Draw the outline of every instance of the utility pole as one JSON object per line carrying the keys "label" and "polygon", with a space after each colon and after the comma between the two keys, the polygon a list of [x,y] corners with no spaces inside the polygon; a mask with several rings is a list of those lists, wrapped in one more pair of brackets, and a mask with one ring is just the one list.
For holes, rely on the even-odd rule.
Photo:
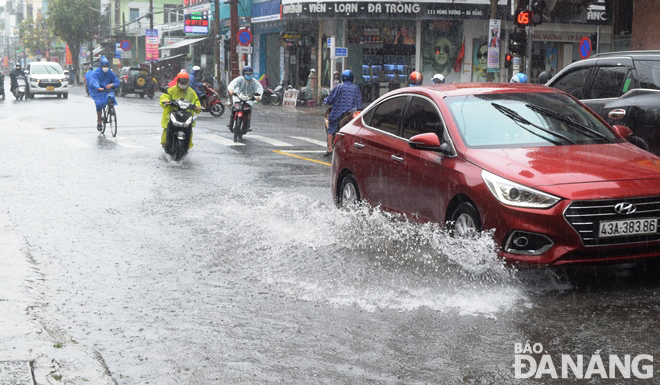
{"label": "utility pole", "polygon": [[219,5],[219,0],[214,0],[214,16],[213,14],[214,22],[213,26],[214,44],[214,53],[215,73],[215,77],[217,82],[214,86],[217,90],[220,83],[221,66],[220,63],[220,51],[219,47],[220,39],[220,28]]}
{"label": "utility pole", "polygon": [[[149,20],[150,20],[149,24],[149,28],[152,29],[153,29],[153,20],[154,16],[153,11],[153,0],[149,0]],[[146,36],[145,34],[145,38],[146,40]]]}
{"label": "utility pole", "polygon": [[[527,29],[527,48],[526,50],[527,54],[525,60],[525,74],[531,81],[532,56],[533,46],[532,38],[533,34],[533,29],[531,21]],[[529,0],[529,10],[532,10],[532,0]]]}
{"label": "utility pole", "polygon": [[240,75],[239,60],[237,50],[237,38],[239,26],[238,15],[238,0],[230,0],[230,68],[230,76],[232,79]]}

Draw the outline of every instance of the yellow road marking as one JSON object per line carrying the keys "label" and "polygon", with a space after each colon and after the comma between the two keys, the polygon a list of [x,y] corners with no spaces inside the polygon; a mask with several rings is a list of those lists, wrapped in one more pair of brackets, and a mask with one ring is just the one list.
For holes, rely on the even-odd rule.
{"label": "yellow road marking", "polygon": [[308,161],[328,166],[332,165],[329,163],[310,158],[304,157],[290,153],[280,150],[272,150],[273,152],[284,155],[292,157],[299,159]]}

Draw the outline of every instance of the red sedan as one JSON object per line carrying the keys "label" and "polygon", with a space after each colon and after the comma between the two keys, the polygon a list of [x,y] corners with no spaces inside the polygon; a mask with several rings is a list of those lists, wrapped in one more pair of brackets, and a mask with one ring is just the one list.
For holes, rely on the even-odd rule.
{"label": "red sedan", "polygon": [[544,86],[483,83],[404,88],[388,93],[371,104],[337,134],[332,164],[332,192],[339,206],[362,200],[386,210],[402,213],[413,220],[444,223],[459,235],[492,228],[502,256],[509,262],[538,265],[553,265],[623,261],[660,256],[660,158],[625,141],[632,133],[627,127],[611,127],[572,97],[560,91]]}

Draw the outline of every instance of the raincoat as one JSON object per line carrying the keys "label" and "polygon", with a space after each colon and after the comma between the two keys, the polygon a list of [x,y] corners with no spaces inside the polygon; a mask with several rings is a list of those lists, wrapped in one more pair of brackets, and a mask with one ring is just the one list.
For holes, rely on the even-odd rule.
{"label": "raincoat", "polygon": [[333,106],[328,118],[329,121],[327,134],[334,134],[337,132],[340,119],[345,112],[362,107],[361,93],[357,85],[356,85],[351,82],[344,82],[333,89],[323,103]]}
{"label": "raincoat", "polygon": [[91,81],[91,77],[93,76],[94,71],[95,70],[91,69],[90,70],[89,69],[85,75],[85,82],[88,86],[89,85]]}
{"label": "raincoat", "polygon": [[[253,77],[252,79],[246,80],[244,76],[240,76],[229,82],[231,83],[227,86],[228,91],[235,93],[232,97],[233,103],[237,103],[240,100],[237,96],[237,94],[242,93],[247,95],[251,97],[256,93],[263,95],[263,87],[259,81]],[[254,105],[255,101],[247,101],[250,106]]]}
{"label": "raincoat", "polygon": [[[160,105],[164,109],[162,114],[161,125],[163,129],[161,137],[161,144],[165,145],[167,136],[167,128],[169,121],[169,116],[173,109],[170,105],[163,104],[172,100],[186,99],[197,107],[200,107],[200,103],[194,90],[190,86],[184,90],[182,90],[176,85],[169,88],[167,93],[163,93],[160,98]],[[193,147],[192,136],[192,130],[191,135],[189,149]],[[198,112],[192,111],[193,116]],[[193,128],[197,122],[193,121]]]}
{"label": "raincoat", "polygon": [[102,55],[100,62],[100,67],[93,71],[90,81],[87,86],[91,96],[95,103],[97,110],[100,110],[106,106],[110,97],[112,98],[115,105],[118,105],[114,96],[110,96],[107,92],[102,92],[97,89],[100,88],[104,88],[109,84],[113,84],[116,90],[119,86],[119,79],[110,68],[107,73],[103,72],[101,67],[110,65],[106,57]]}

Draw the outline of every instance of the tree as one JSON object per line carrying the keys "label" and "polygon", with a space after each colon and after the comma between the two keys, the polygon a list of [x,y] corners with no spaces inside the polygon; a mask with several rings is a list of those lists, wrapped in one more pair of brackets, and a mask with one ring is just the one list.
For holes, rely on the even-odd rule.
{"label": "tree", "polygon": [[97,30],[102,21],[101,8],[100,0],[55,0],[48,5],[48,20],[52,28],[53,34],[59,37],[68,44],[69,49],[72,53],[73,65],[76,70],[80,68],[78,54],[83,43],[87,41],[92,41]]}
{"label": "tree", "polygon": [[32,19],[27,19],[19,24],[19,35],[24,47],[30,50],[33,54],[40,50],[43,56],[50,60],[50,55],[49,51],[53,40],[54,40],[49,27],[45,22],[40,15],[34,23]]}

